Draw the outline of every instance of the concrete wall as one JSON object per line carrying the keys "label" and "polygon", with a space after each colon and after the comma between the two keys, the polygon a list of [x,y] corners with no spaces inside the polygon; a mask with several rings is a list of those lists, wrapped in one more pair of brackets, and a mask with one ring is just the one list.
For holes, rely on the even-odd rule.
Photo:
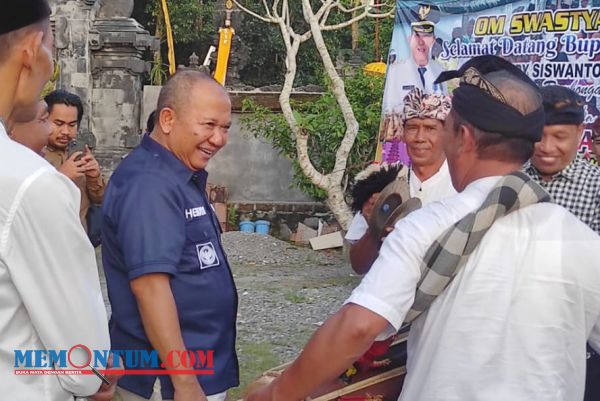
{"label": "concrete wall", "polygon": [[[232,126],[229,132],[229,142],[211,161],[207,169],[209,173],[209,183],[226,186],[229,194],[228,203],[276,203],[313,202],[310,198],[297,189],[290,187],[293,174],[291,161],[280,155],[265,139],[256,138],[248,132],[244,132],[240,122],[241,113],[234,111],[232,118]],[[159,92],[159,87],[144,86],[143,107],[141,115],[141,126],[145,127],[146,120],[151,111],[156,107],[156,102]]]}
{"label": "concrete wall", "polygon": [[240,114],[234,113],[232,117],[232,126],[230,130],[228,144],[211,161],[208,168],[210,182],[219,185],[224,185],[229,189],[229,202],[306,202],[312,200],[295,188],[290,188],[293,174],[291,162],[277,153],[275,149],[267,142],[244,132],[240,124]]}

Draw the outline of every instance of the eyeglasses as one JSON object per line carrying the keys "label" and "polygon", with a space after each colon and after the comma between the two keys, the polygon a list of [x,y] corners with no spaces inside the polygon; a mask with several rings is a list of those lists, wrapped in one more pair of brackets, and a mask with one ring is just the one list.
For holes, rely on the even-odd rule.
{"label": "eyeglasses", "polygon": [[465,72],[461,78],[460,82],[463,83],[475,86],[487,93],[504,104],[508,104],[505,98],[502,94],[499,89],[482,76],[478,70],[473,67],[469,67]]}

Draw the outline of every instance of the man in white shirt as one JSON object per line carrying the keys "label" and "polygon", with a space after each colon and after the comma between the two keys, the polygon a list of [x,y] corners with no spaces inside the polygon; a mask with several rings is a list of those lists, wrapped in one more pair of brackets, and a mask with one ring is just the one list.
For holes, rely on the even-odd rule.
{"label": "man in white shirt", "polygon": [[[457,400],[515,401],[544,400],[582,400],[585,380],[586,338],[594,348],[600,349],[600,273],[597,251],[600,247],[600,237],[563,208],[555,204],[530,202],[509,213],[492,214],[491,227],[472,248],[463,250],[464,264],[426,312],[414,319],[408,342],[407,372],[400,400],[426,401]],[[296,361],[269,385],[254,392],[246,400],[302,400],[321,384],[336,377],[371,345],[375,339],[387,337],[401,326],[407,315],[420,306],[412,302],[422,298],[422,263],[432,257],[428,251],[442,244],[471,240],[471,235],[445,237],[442,233],[456,234],[464,221],[479,226],[478,217],[489,218],[488,209],[478,209],[494,195],[515,199],[504,183],[518,175],[528,190],[537,195],[541,188],[522,173],[515,173],[533,152],[533,144],[541,138],[544,122],[544,114],[539,91],[533,82],[515,66],[494,56],[481,56],[473,59],[443,79],[461,77],[461,83],[454,93],[452,111],[445,123],[444,146],[453,183],[459,194],[430,204],[400,220],[385,241],[377,260],[342,309],[321,326]],[[438,253],[438,260],[454,262],[453,258]]]}
{"label": "man in white shirt", "polygon": [[[74,349],[69,360],[54,366],[76,369],[71,361],[78,364],[77,349],[110,350],[106,313],[100,289],[94,251],[78,219],[79,195],[76,187],[36,153],[9,138],[3,121],[26,122],[35,118],[40,92],[51,76],[53,68],[52,56],[53,38],[49,20],[50,10],[46,0],[22,0],[6,6],[0,16],[0,76],[3,82],[0,97],[0,224],[0,369],[0,398],[13,400],[60,401],[73,400],[73,396],[87,396],[96,393],[96,400],[110,400],[115,389],[106,385],[98,392],[102,382],[94,375],[83,374],[67,375],[34,374],[16,375],[14,369],[43,365],[48,362],[48,352]],[[35,351],[38,357],[25,360],[15,356],[24,354]]]}
{"label": "man in white shirt", "polygon": [[[409,92],[404,99],[403,117],[404,121],[404,137],[411,160],[411,165],[408,174],[408,180],[410,196],[420,198],[422,205],[443,199],[456,193],[451,181],[443,149],[442,138],[443,124],[451,108],[450,97],[434,94],[427,94],[417,88]],[[368,226],[363,214],[358,212],[352,221],[345,238],[352,244],[350,250],[350,260],[353,270],[360,274],[366,273],[377,256],[378,249],[381,245],[380,239],[373,238],[367,231]],[[372,194],[372,198],[377,199],[378,193]]]}

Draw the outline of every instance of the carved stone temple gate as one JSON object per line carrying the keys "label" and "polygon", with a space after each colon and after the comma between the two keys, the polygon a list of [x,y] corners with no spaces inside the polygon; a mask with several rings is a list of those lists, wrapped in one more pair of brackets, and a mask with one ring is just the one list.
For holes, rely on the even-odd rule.
{"label": "carved stone temple gate", "polygon": [[55,34],[56,58],[60,68],[58,87],[65,89],[80,95],[84,103],[85,114],[80,127],[80,136],[89,141],[96,141],[96,154],[103,168],[112,171],[125,153],[139,143],[141,104],[144,75],[149,71],[150,64],[142,59],[145,50],[156,50],[159,41],[131,17],[134,0],[55,0],[50,3],[53,9],[52,22]]}

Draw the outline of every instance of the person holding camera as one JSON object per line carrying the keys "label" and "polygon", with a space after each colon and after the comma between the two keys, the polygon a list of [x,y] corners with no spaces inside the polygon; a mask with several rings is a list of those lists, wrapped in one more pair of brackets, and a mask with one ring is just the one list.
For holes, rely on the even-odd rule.
{"label": "person holding camera", "polygon": [[78,128],[83,116],[83,105],[79,96],[64,90],[55,90],[46,96],[45,100],[48,105],[49,118],[52,127],[45,153],[46,160],[75,183],[81,193],[80,219],[84,229],[88,232],[87,216],[92,204],[101,204],[106,183],[102,176],[99,164],[87,145],[76,140]]}

